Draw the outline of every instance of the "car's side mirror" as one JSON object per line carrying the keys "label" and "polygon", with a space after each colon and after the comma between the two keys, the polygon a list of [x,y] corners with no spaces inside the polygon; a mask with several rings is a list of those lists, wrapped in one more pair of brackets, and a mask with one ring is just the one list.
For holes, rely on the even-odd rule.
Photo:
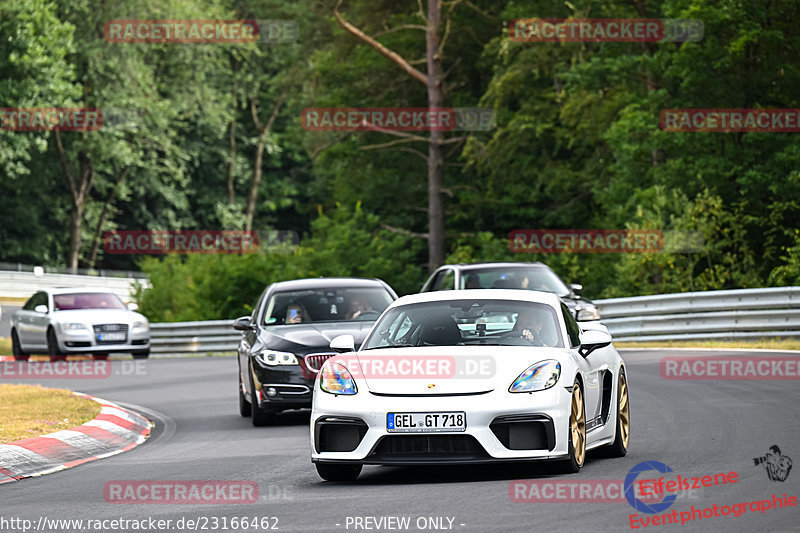
{"label": "car's side mirror", "polygon": [[329,346],[334,351],[340,353],[352,352],[355,351],[354,338],[352,335],[347,334],[345,335],[340,335],[332,339]]}
{"label": "car's side mirror", "polygon": [[131,302],[127,304],[127,308],[131,311],[137,311],[139,308],[138,304],[134,302]]}
{"label": "car's side mirror", "polygon": [[607,346],[612,343],[612,338],[610,334],[606,332],[598,330],[584,330],[580,336],[581,343],[578,350],[580,355],[585,358],[594,351],[600,348]]}
{"label": "car's side mirror", "polygon": [[579,296],[583,288],[584,287],[580,284],[570,284],[569,286],[573,293],[577,296]]}
{"label": "car's side mirror", "polygon": [[232,327],[236,330],[241,331],[247,331],[253,329],[253,325],[252,325],[250,316],[244,316],[238,318],[234,320]]}
{"label": "car's side mirror", "polygon": [[48,312],[48,307],[45,305],[41,304],[36,306],[35,305],[34,311],[37,313],[43,314],[47,314]]}

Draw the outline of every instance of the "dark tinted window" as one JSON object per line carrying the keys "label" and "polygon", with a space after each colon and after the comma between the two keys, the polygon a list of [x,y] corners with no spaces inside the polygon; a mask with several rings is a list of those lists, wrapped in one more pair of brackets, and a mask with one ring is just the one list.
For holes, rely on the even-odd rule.
{"label": "dark tinted window", "polygon": [[555,293],[560,296],[565,296],[569,294],[569,289],[554,272],[545,267],[490,267],[463,270],[460,282],[460,289],[480,288],[485,289],[524,289]]}
{"label": "dark tinted window", "polygon": [[113,293],[69,293],[67,294],[58,294],[53,297],[55,311],[75,310],[90,309],[127,309],[120,299]]}
{"label": "dark tinted window", "polygon": [[302,290],[274,292],[269,299],[263,320],[265,325],[274,325],[355,320],[360,321],[374,320],[395,300],[385,288],[359,287],[348,287],[346,288]]}
{"label": "dark tinted window", "polygon": [[566,325],[571,347],[574,347],[580,345],[580,329],[572,314],[566,305],[562,303],[561,306],[563,315]]}

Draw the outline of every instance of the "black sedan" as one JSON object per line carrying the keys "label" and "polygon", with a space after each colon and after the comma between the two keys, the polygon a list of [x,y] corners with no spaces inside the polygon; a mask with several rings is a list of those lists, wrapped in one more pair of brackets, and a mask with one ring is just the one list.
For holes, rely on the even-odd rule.
{"label": "black sedan", "polygon": [[581,296],[582,285],[576,284],[566,285],[551,268],[540,262],[531,263],[500,262],[496,263],[452,264],[442,266],[432,273],[419,292],[427,292],[443,290],[478,289],[525,289],[556,293],[573,313],[577,321],[591,321],[601,319],[597,309],[592,301]]}
{"label": "black sedan", "polygon": [[243,332],[238,349],[239,379],[239,408],[241,416],[252,417],[253,426],[261,426],[274,423],[277,413],[289,409],[310,408],[314,380],[324,361],[335,354],[328,345],[334,337],[345,334],[353,335],[357,349],[377,318],[397,296],[393,289],[382,280],[353,278],[316,278],[273,283],[266,288],[254,308],[252,315],[238,318],[232,327]]}

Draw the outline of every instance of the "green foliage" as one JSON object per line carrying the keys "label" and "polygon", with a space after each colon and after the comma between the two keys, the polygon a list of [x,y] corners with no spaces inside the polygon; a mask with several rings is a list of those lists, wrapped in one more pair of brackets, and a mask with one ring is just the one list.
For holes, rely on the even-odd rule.
{"label": "green foliage", "polygon": [[[665,108],[799,108],[800,4],[791,2],[712,0],[618,1],[474,0],[442,3],[447,36],[442,35],[445,105],[494,108],[498,122],[494,131],[448,133],[444,186],[448,262],[544,261],[568,282],[583,283],[587,297],[603,297],[800,283],[800,136],[787,133],[686,133],[661,131],[658,116]],[[304,235],[299,246],[273,249],[258,254],[148,258],[140,262],[155,287],[140,295],[143,308],[154,321],[229,318],[246,313],[268,282],[299,277],[347,275],[383,278],[400,293],[415,292],[425,279],[426,243],[416,235],[427,231],[427,144],[378,133],[309,132],[301,129],[298,114],[305,107],[420,107],[427,102],[426,88],[394,63],[339,27],[333,16],[333,2],[261,0],[135,0],[113,3],[84,0],[0,0],[0,101],[4,107],[102,107],[133,112],[125,123],[96,132],[64,132],[61,137],[71,169],[81,157],[91,158],[94,175],[82,219],[81,267],[91,263],[96,234],[113,229],[244,229],[258,146],[263,142],[262,181],[255,193],[254,229],[292,230]],[[52,132],[0,132],[0,189],[5,201],[0,214],[0,260],[59,265],[66,261],[72,204]],[[507,38],[507,21],[535,16],[693,18],[703,20],[705,36],[695,43],[516,43]],[[112,18],[293,19],[300,25],[297,44],[199,45],[106,43],[101,32],[104,22]],[[507,233],[520,228],[648,228],[702,238],[703,247],[693,252],[670,249],[658,254],[514,254],[508,249]],[[340,8],[345,18],[424,71],[424,1],[349,0]],[[100,250],[95,267],[134,268],[137,257],[106,254]],[[269,132],[260,131],[274,111],[276,117]]]}

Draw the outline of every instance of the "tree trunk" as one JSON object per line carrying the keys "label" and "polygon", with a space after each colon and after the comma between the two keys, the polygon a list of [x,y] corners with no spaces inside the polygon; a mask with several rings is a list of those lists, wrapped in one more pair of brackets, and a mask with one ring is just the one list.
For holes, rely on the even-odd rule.
{"label": "tree trunk", "polygon": [[[444,138],[443,132],[431,130],[429,138],[428,175],[428,218],[429,228],[428,235],[429,267],[430,273],[443,264],[445,259],[444,214],[442,193],[443,183],[444,160],[441,142]],[[428,0],[426,43],[428,109],[443,107],[444,97],[441,84],[443,74],[439,46],[440,46],[439,31],[441,20],[441,0]]]}
{"label": "tree trunk", "polygon": [[264,139],[266,131],[259,136],[256,148],[253,179],[248,198],[246,212],[246,225],[245,230],[248,232],[252,231],[255,208],[259,189],[262,178],[262,168],[264,144]]}
{"label": "tree trunk", "polygon": [[81,240],[82,222],[86,199],[93,184],[94,173],[91,160],[83,150],[78,152],[79,173],[77,183],[69,167],[67,156],[62,143],[59,130],[55,130],[55,140],[63,173],[69,187],[71,203],[70,226],[69,230],[70,242],[67,260],[68,266],[73,273],[77,272]]}
{"label": "tree trunk", "polygon": [[101,239],[102,228],[108,214],[110,207],[116,196],[118,189],[125,180],[128,172],[128,167],[124,167],[117,182],[108,195],[102,209],[96,228],[95,234],[93,240],[89,263],[89,268],[94,268]]}

